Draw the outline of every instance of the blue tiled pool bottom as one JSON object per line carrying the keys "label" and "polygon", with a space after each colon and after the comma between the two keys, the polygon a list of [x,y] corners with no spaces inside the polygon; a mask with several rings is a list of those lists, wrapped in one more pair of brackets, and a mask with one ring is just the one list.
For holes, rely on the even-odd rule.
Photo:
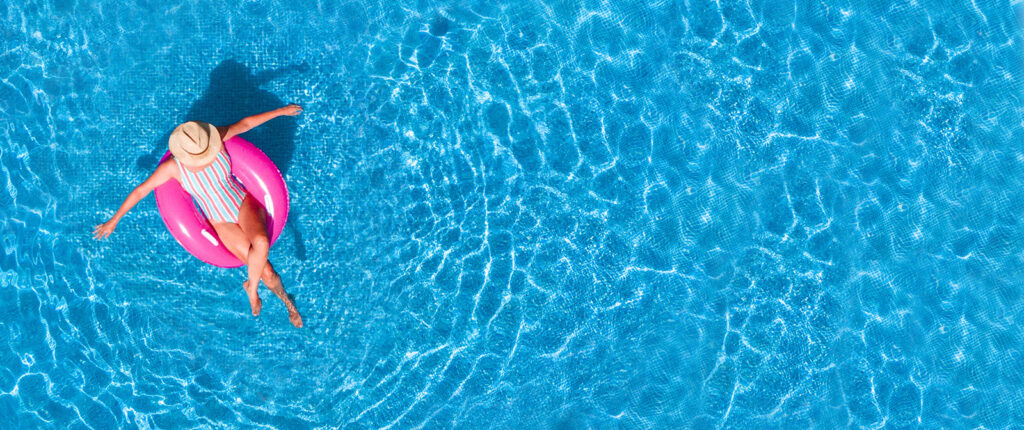
{"label": "blue tiled pool bottom", "polygon": [[[361,428],[659,428],[1012,427],[1024,424],[1022,257],[1021,36],[1010,2],[793,2],[598,2],[594,1],[405,3],[219,3],[190,0],[165,6],[103,2],[0,2],[0,260],[0,428],[70,427]],[[253,319],[240,284],[245,273],[203,265],[171,239],[150,197],[132,211],[109,240],[95,243],[88,235],[154,167],[175,124],[195,118],[222,124],[293,101],[306,107],[302,116],[274,121],[246,135],[282,168],[292,195],[291,220],[270,256],[306,319],[306,329],[292,329],[282,304],[264,289],[264,313]]]}

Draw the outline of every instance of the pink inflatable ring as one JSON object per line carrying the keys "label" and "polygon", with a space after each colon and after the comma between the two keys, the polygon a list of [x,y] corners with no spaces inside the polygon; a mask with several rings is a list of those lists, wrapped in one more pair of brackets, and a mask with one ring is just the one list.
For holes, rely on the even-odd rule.
{"label": "pink inflatable ring", "polygon": [[[155,189],[155,196],[160,214],[167,227],[177,241],[190,253],[203,261],[216,266],[226,268],[240,267],[245,264],[229,251],[219,239],[211,224],[197,207],[190,194],[186,192],[176,179],[165,183]],[[289,200],[287,188],[280,172],[268,157],[251,143],[239,137],[234,137],[224,142],[224,148],[230,159],[232,173],[252,196],[267,210],[267,227],[271,245],[275,242],[281,234],[289,213]],[[162,163],[172,157],[168,151],[160,161]]]}

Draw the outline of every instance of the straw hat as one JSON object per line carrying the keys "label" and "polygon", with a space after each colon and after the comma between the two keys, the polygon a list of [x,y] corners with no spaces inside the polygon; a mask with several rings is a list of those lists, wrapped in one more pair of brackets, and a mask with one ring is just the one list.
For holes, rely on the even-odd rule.
{"label": "straw hat", "polygon": [[177,126],[169,138],[169,148],[174,157],[184,164],[190,166],[202,166],[211,163],[223,147],[223,142],[220,134],[216,127],[206,122],[190,121]]}

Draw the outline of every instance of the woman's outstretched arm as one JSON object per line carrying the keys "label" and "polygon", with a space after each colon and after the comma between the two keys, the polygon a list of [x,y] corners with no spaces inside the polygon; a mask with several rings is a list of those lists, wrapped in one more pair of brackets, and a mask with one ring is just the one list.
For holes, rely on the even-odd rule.
{"label": "woman's outstretched arm", "polygon": [[99,240],[107,237],[112,233],[120,219],[143,198],[149,194],[152,190],[171,179],[176,178],[177,168],[174,163],[173,159],[161,163],[155,171],[142,183],[131,192],[121,205],[116,214],[104,223],[96,226],[93,233],[95,239]]}
{"label": "woman's outstretched arm", "polygon": [[227,127],[217,127],[221,134],[222,139],[226,141],[230,138],[246,132],[270,120],[280,116],[294,116],[300,114],[303,110],[301,106],[294,104],[289,104],[287,106],[259,114],[247,117],[238,122]]}

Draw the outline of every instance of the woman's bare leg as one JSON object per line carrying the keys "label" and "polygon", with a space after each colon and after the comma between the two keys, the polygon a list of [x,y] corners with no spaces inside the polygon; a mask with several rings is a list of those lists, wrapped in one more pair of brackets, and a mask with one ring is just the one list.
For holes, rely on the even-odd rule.
{"label": "woman's bare leg", "polygon": [[[214,228],[230,252],[242,261],[247,261],[251,244],[239,225],[234,223],[215,223]],[[271,291],[284,302],[289,313],[289,320],[297,327],[303,327],[303,321],[294,304],[285,291],[279,275],[268,260],[265,266],[260,278]],[[261,303],[257,293],[255,304],[257,309],[253,312],[258,314]],[[242,286],[248,287],[248,280]]]}
{"label": "woman's bare leg", "polygon": [[[232,223],[215,223],[214,227],[219,236],[224,243],[227,249],[241,261],[247,261],[248,257],[248,253],[251,245],[238,224]],[[268,260],[260,278],[264,283],[269,285],[278,274]]]}
{"label": "woman's bare leg", "polygon": [[266,231],[265,211],[252,196],[247,194],[240,209],[238,224],[251,244],[247,256],[246,263],[248,274],[248,282],[245,286],[246,291],[250,296],[251,302],[254,296],[258,297],[259,278],[266,265],[269,251],[269,241]]}
{"label": "woman's bare leg", "polygon": [[[288,311],[290,322],[295,326],[300,328],[303,326],[303,322],[302,318],[293,302],[284,289],[280,276],[274,271],[270,269],[270,273],[262,278],[265,284],[285,305]],[[269,267],[270,263],[268,262],[267,266]]]}
{"label": "woman's bare leg", "polygon": [[[243,261],[247,261],[251,247],[251,242],[238,224],[223,222],[213,224],[215,230],[221,240],[229,251],[238,258]],[[242,284],[248,296],[253,315],[258,316],[261,310],[262,302],[258,295],[257,289],[249,286],[250,282],[248,280]],[[268,268],[273,271],[272,267],[266,263],[264,271]]]}
{"label": "woman's bare leg", "polygon": [[[269,265],[267,258],[269,250],[269,242],[266,230],[266,213],[264,209],[251,195],[247,195],[240,210],[239,220],[238,224],[247,237],[251,244],[247,258],[247,263],[250,279],[246,292],[257,289],[260,276]],[[302,319],[294,304],[285,291],[280,278],[276,272],[271,268],[270,272],[264,278],[265,285],[279,298],[283,301],[288,310],[291,323],[297,327],[303,327]]]}

